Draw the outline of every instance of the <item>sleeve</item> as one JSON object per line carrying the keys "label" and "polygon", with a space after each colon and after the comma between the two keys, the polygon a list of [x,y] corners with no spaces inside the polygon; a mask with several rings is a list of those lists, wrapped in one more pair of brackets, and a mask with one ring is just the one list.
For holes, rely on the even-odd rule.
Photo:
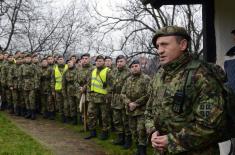
{"label": "sleeve", "polygon": [[131,79],[127,79],[124,84],[122,88],[121,95],[123,102],[126,106],[131,102],[132,102],[127,96],[126,94],[127,92],[128,81]]}
{"label": "sleeve", "polygon": [[54,69],[51,69],[51,87],[52,91],[55,91],[55,76]]}
{"label": "sleeve", "polygon": [[168,152],[173,153],[171,152],[178,153],[183,152],[189,150],[193,148],[206,147],[204,146],[213,143],[217,143],[219,135],[217,129],[221,128],[224,119],[223,116],[223,110],[224,100],[222,94],[222,88],[218,86],[217,81],[212,76],[206,75],[199,71],[196,75],[194,89],[192,96],[194,120],[189,123],[183,128],[178,132],[174,132],[167,134],[168,138],[169,144],[167,148]]}
{"label": "sleeve", "polygon": [[[148,100],[148,93],[143,93],[143,96],[142,96],[134,101],[134,102],[138,104],[138,106],[142,106],[146,104],[146,100]],[[143,81],[141,89],[143,90],[147,90],[147,89],[149,82],[150,78],[148,77],[147,77],[144,79],[144,83]]]}
{"label": "sleeve", "polygon": [[62,77],[62,92],[63,96],[67,96],[67,90],[66,87],[67,89],[66,77],[65,79],[67,72],[67,70]]}

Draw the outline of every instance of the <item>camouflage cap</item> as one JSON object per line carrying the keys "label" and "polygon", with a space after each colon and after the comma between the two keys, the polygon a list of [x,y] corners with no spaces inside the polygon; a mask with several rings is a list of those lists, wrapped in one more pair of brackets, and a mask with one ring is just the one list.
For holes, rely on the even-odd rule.
{"label": "camouflage cap", "polygon": [[186,40],[190,41],[191,38],[190,37],[185,28],[176,26],[167,26],[165,27],[164,27],[156,31],[155,35],[153,37],[152,42],[155,47],[156,47],[156,42],[159,37],[166,36],[181,36],[185,38]]}

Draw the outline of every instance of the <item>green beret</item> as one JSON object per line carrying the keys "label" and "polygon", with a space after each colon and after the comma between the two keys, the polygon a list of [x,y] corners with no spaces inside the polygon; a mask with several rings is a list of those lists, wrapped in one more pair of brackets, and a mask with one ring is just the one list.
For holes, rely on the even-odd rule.
{"label": "green beret", "polygon": [[185,38],[186,40],[190,41],[191,38],[190,37],[185,28],[176,26],[167,26],[165,27],[164,27],[156,31],[155,35],[153,37],[152,42],[155,47],[156,47],[156,42],[159,37],[166,36],[181,36]]}

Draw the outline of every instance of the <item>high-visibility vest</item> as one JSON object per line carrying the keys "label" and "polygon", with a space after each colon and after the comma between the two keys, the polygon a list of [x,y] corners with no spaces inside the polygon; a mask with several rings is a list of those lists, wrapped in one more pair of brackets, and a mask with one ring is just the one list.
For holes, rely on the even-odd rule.
{"label": "high-visibility vest", "polygon": [[104,83],[106,83],[107,74],[110,69],[107,67],[106,67],[100,71],[98,75],[97,72],[97,68],[96,68],[92,71],[91,86],[91,91],[101,94],[107,94],[107,92],[106,88],[102,87],[104,86]]}
{"label": "high-visibility vest", "polygon": [[67,71],[68,67],[68,66],[66,63],[62,72],[60,72],[58,65],[56,65],[54,66],[55,80],[55,89],[56,91],[60,91],[62,88],[62,78],[63,74]]}

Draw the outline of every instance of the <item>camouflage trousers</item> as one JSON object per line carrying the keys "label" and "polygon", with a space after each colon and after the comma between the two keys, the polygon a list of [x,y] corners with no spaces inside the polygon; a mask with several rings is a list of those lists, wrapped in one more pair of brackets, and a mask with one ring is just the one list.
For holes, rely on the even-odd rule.
{"label": "camouflage trousers", "polygon": [[6,101],[8,105],[8,107],[13,106],[12,99],[12,91],[11,90],[7,88],[6,90],[5,88],[6,97]]}
{"label": "camouflage trousers", "polygon": [[52,92],[49,92],[48,96],[48,100],[47,107],[48,112],[55,112],[56,109],[55,104],[55,98],[52,94]]}
{"label": "camouflage trousers", "polygon": [[130,128],[129,130],[128,115],[127,117],[125,109],[116,109],[112,108],[113,115],[113,119],[114,127],[118,135],[119,134],[125,134],[126,136],[131,135]]}
{"label": "camouflage trousers", "polygon": [[11,90],[12,96],[12,103],[14,107],[15,108],[20,106],[19,97],[19,91],[15,89],[13,90]]}
{"label": "camouflage trousers", "polygon": [[35,90],[24,90],[24,96],[26,108],[28,110],[35,110],[36,109],[35,98]]}
{"label": "camouflage trousers", "polygon": [[41,112],[42,114],[49,111],[48,108],[49,110],[48,106],[49,96],[47,93],[42,93],[40,94],[41,106]]}
{"label": "camouflage trousers", "polygon": [[56,107],[56,109],[59,113],[60,115],[64,115],[64,100],[62,92],[58,91],[56,91],[55,101],[56,105],[55,103]]}
{"label": "camouflage trousers", "polygon": [[21,89],[19,89],[18,92],[18,104],[21,108],[25,108],[26,107],[25,102],[25,101],[24,97],[25,99],[24,95],[24,91]]}
{"label": "camouflage trousers", "polygon": [[64,112],[65,116],[69,117],[70,116],[72,117],[77,115],[77,108],[78,100],[76,96],[66,96],[66,101],[64,103]]}
{"label": "camouflage trousers", "polygon": [[7,103],[6,90],[3,86],[1,89],[1,99],[3,103]]}
{"label": "camouflage trousers", "polygon": [[134,116],[130,116],[129,114],[128,118],[129,122],[129,125],[131,132],[133,138],[136,143],[136,144],[146,146],[147,138],[147,136],[145,126],[145,120],[144,115]]}
{"label": "camouflage trousers", "polygon": [[88,105],[88,112],[87,110],[88,118],[88,126],[90,130],[95,130],[97,125],[98,117],[99,119],[99,114],[101,115],[102,123],[102,130],[104,131],[108,131],[109,129],[110,122],[109,111],[109,106],[106,102],[104,95],[99,94],[95,93],[94,93],[89,97],[91,97],[89,102]]}

